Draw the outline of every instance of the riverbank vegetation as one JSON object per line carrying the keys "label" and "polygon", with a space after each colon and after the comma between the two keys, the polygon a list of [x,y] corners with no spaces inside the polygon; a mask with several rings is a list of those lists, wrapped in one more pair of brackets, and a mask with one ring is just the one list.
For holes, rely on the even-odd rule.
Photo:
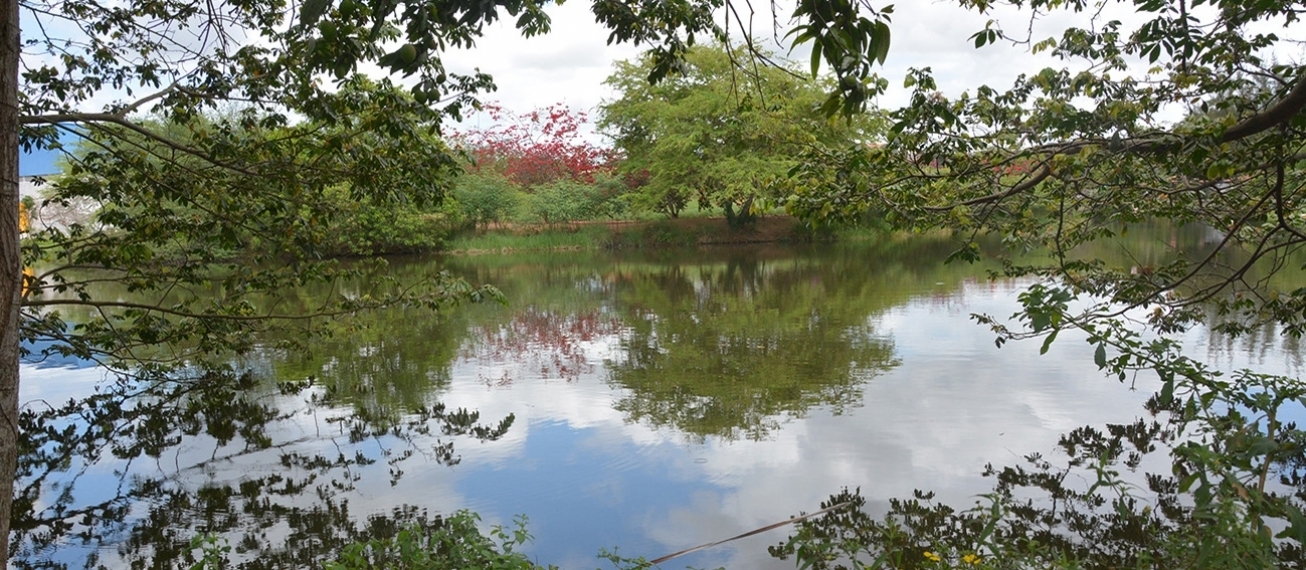
{"label": "riverbank vegetation", "polygon": [[[310,0],[302,3],[157,0],[123,6],[80,0],[73,2],[17,2],[3,16],[4,203],[0,205],[0,319],[0,415],[16,420],[0,423],[0,553],[41,567],[70,536],[97,537],[132,516],[129,499],[153,499],[152,518],[204,503],[220,513],[236,492],[206,494],[161,484],[132,486],[122,474],[116,495],[82,504],[72,489],[84,467],[102,457],[156,462],[186,432],[262,450],[274,445],[260,426],[273,419],[239,360],[262,350],[301,350],[351,317],[386,309],[442,310],[459,303],[501,298],[497,290],[436,274],[401,283],[370,264],[342,264],[336,256],[430,250],[454,233],[510,223],[575,228],[581,222],[720,209],[731,231],[781,219],[756,214],[776,206],[815,228],[877,220],[902,231],[942,230],[971,238],[948,259],[974,263],[989,255],[979,241],[998,235],[1008,252],[1051,251],[1037,262],[1004,256],[998,275],[1030,282],[1018,313],[976,316],[999,344],[1036,339],[1044,351],[1062,334],[1081,333],[1103,373],[1122,382],[1143,373],[1162,383],[1140,422],[1068,433],[1057,461],[1032,454],[1026,466],[993,468],[996,485],[977,510],[932,504],[927,493],[894,503],[882,518],[854,508],[807,522],[775,552],[809,567],[1271,567],[1301,564],[1306,532],[1306,433],[1285,419],[1306,392],[1298,379],[1210,369],[1179,352],[1176,334],[1205,323],[1230,336],[1270,327],[1293,337],[1306,332],[1306,286],[1274,289],[1251,274],[1300,262],[1306,207],[1306,70],[1287,59],[1300,12],[1291,2],[1106,2],[1130,15],[1123,22],[1084,2],[1039,0],[1014,6],[1029,23],[1062,9],[1085,19],[1044,39],[992,19],[971,36],[975,46],[1023,45],[1062,64],[949,97],[928,67],[908,71],[909,105],[878,115],[867,106],[888,84],[874,73],[889,54],[893,8],[864,2],[797,1],[789,38],[812,52],[810,72],[748,44],[736,50],[715,17],[720,2],[595,2],[594,15],[619,40],[651,45],[647,57],[620,65],[611,82],[622,94],[599,111],[616,147],[596,148],[578,134],[585,117],[557,106],[517,116],[499,108],[494,128],[454,133],[448,123],[480,107],[491,77],[445,69],[442,49],[471,46],[505,12],[525,36],[548,31],[545,1],[447,2],[432,11],[413,3]],[[60,148],[60,130],[85,138],[48,200],[100,205],[90,222],[19,232],[16,153],[19,145]],[[1079,258],[1074,251],[1151,220],[1211,227],[1220,237],[1212,252],[1181,252],[1157,265]],[[19,356],[92,361],[117,375],[102,391],[83,400],[20,410],[18,404]],[[482,426],[473,412],[432,405],[399,418],[360,410],[340,421],[354,438],[434,431],[479,441],[501,438],[512,416]],[[325,455],[284,460],[313,473],[339,473],[391,457]],[[633,243],[703,243],[676,223],[653,223],[634,230]],[[340,543],[366,538],[344,510],[330,505],[321,514],[348,531],[310,555],[314,561],[340,555]],[[296,493],[310,485],[272,475],[243,484],[239,493]],[[179,22],[194,23],[224,40],[198,50],[169,36]],[[66,26],[19,31],[19,13],[80,23],[72,37],[52,37]],[[342,393],[306,379],[277,388],[327,403]],[[174,565],[191,556],[152,535],[134,536]],[[315,284],[331,292],[322,302],[295,307],[292,293]],[[653,421],[693,426],[697,420],[654,407],[643,411]],[[626,374],[624,384],[674,392],[665,379]],[[136,98],[87,112],[126,86]],[[961,7],[988,14],[991,1],[962,0]],[[1163,468],[1127,477],[1158,455]],[[572,234],[620,242],[624,232]],[[235,406],[239,421],[205,412]],[[408,82],[366,77],[372,67]],[[853,492],[828,503],[862,506]],[[145,301],[101,294],[116,287]]]}

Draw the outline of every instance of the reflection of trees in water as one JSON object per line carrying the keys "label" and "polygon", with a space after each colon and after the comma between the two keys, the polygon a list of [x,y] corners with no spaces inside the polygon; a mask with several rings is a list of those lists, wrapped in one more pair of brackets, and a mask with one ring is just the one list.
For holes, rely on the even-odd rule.
{"label": "reflection of trees in water", "polygon": [[269,371],[282,381],[309,379],[326,390],[335,401],[368,410],[377,415],[398,414],[426,405],[438,391],[447,388],[451,377],[451,367],[465,334],[467,322],[459,316],[436,318],[418,311],[393,310],[368,315],[337,324],[329,334],[315,339],[301,350],[282,354],[266,354]]}
{"label": "reflection of trees in water", "polygon": [[[209,532],[229,537],[246,568],[303,567],[315,563],[344,545],[408,523],[433,524],[434,520],[410,507],[362,520],[350,511],[347,497],[366,472],[398,482],[406,461],[416,456],[437,464],[458,463],[452,442],[459,438],[498,440],[511,427],[511,415],[496,425],[481,425],[477,413],[431,405],[401,415],[376,416],[367,408],[342,407],[323,389],[308,382],[283,384],[280,391],[270,392],[251,375],[232,376],[210,373],[187,380],[123,380],[86,399],[55,408],[29,409],[22,416],[23,442],[14,524],[15,568],[36,568],[83,564],[61,550],[79,542],[94,547],[85,563],[146,568],[187,568],[193,561],[190,538]],[[320,418],[328,435],[304,435],[300,418],[307,413]],[[100,544],[117,544],[117,560],[100,560]]]}
{"label": "reflection of trees in water", "polygon": [[[954,299],[958,283],[983,273],[983,267],[938,264],[955,246],[949,239],[915,238],[806,249],[745,248],[623,254],[618,260],[592,254],[478,259],[463,272],[470,281],[496,283],[509,296],[510,306],[471,307],[437,320],[412,312],[392,311],[336,324],[328,334],[307,339],[268,337],[259,346],[298,345],[293,355],[267,349],[242,366],[256,373],[166,382],[130,382],[109,387],[89,404],[30,406],[22,421],[27,440],[21,472],[16,566],[38,566],[52,558],[67,561],[54,547],[79,542],[119,544],[121,558],[139,567],[187,566],[190,537],[207,531],[228,535],[242,556],[266,568],[311,565],[347,541],[382,536],[385,529],[422,515],[404,508],[364,520],[370,509],[347,497],[356,484],[401,477],[408,458],[446,464],[458,459],[451,443],[463,438],[496,439],[508,429],[508,422],[479,427],[475,414],[444,409],[434,402],[451,381],[452,362],[470,359],[492,368],[539,370],[547,377],[573,380],[598,368],[598,347],[612,355],[604,364],[611,385],[622,390],[616,405],[629,420],[679,430],[690,437],[763,438],[814,407],[841,408],[859,403],[865,381],[895,364],[893,342],[875,328],[876,315],[910,299]],[[434,263],[413,260],[389,268],[401,280],[427,277]],[[315,291],[288,291],[282,303],[316,307]],[[302,427],[315,412],[324,436]]]}
{"label": "reflection of trees in water", "polygon": [[[229,538],[237,555],[249,569],[312,566],[350,542],[386,536],[385,530],[412,523],[433,524],[435,520],[410,507],[365,519],[350,509],[348,497],[364,477],[397,484],[410,460],[422,465],[458,463],[454,442],[459,439],[495,440],[504,435],[512,423],[511,415],[484,426],[475,412],[447,409],[431,397],[448,384],[450,366],[461,340],[458,323],[397,309],[338,323],[291,354],[270,348],[257,352],[239,365],[243,375],[224,371],[222,366],[197,366],[184,378],[143,368],[64,404],[30,403],[20,420],[24,436],[14,520],[15,567],[81,566],[84,562],[146,568],[188,567],[193,560],[189,540],[198,534],[215,533]],[[303,340],[267,334],[258,342],[269,348]],[[101,545],[117,545],[117,555],[99,554]],[[85,552],[71,547],[79,542],[93,548]],[[313,292],[298,291],[306,300],[311,305]],[[90,553],[86,562],[72,552]]]}
{"label": "reflection of trees in water", "polygon": [[860,384],[894,364],[892,341],[876,335],[867,318],[882,307],[875,295],[846,295],[838,277],[827,265],[798,261],[764,261],[740,256],[717,265],[676,265],[634,276],[619,293],[629,329],[622,339],[623,357],[609,362],[610,383],[630,391],[615,404],[632,421],[673,427],[695,437],[764,438],[779,427],[784,418],[801,416],[814,406],[832,406],[837,410],[861,400]]}
{"label": "reflection of trees in water", "polygon": [[[1290,333],[1274,323],[1266,322],[1246,327],[1239,335],[1228,334],[1217,328],[1205,328],[1204,332],[1206,348],[1205,361],[1213,365],[1222,366],[1226,365],[1253,366],[1259,369],[1298,377],[1306,363],[1306,355],[1301,337]],[[1219,323],[1223,315],[1213,315],[1208,322]]]}
{"label": "reflection of trees in water", "polygon": [[596,310],[580,312],[558,312],[531,305],[515,312],[507,322],[476,325],[469,329],[468,337],[459,354],[464,361],[473,361],[483,368],[503,367],[502,376],[482,376],[482,380],[489,384],[505,385],[512,382],[511,369],[537,371],[543,379],[558,378],[572,383],[582,375],[594,372],[595,367],[586,351],[587,344],[613,337],[623,328],[621,321],[615,317]]}

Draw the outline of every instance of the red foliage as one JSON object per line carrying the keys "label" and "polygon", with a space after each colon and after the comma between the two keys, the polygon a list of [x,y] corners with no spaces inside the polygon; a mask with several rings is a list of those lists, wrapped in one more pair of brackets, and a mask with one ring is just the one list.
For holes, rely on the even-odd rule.
{"label": "red foliage", "polygon": [[474,340],[461,349],[461,358],[467,362],[474,362],[484,367],[505,369],[502,376],[481,376],[488,385],[506,385],[513,381],[511,366],[517,364],[517,374],[537,371],[542,379],[558,378],[571,382],[578,380],[582,374],[594,373],[596,367],[587,354],[585,344],[612,338],[622,330],[624,325],[619,319],[594,311],[576,314],[564,314],[540,310],[533,306],[514,315],[507,324],[475,327],[470,332]]}
{"label": "red foliage", "polygon": [[475,129],[455,134],[455,138],[465,146],[475,157],[478,169],[491,169],[499,172],[526,188],[565,179],[591,183],[597,173],[611,169],[613,161],[612,151],[592,145],[581,137],[580,128],[589,121],[586,113],[573,110],[564,104],[558,103],[523,114],[513,113],[496,104],[487,104],[485,108],[494,123],[492,127]]}

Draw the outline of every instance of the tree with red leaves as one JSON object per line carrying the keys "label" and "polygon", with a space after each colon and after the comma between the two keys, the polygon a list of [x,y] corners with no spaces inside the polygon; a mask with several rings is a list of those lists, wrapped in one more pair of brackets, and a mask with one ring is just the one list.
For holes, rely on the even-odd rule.
{"label": "tree with red leaves", "polygon": [[574,110],[562,102],[521,114],[515,113],[497,104],[487,104],[484,108],[494,123],[489,127],[473,129],[455,134],[454,138],[471,153],[476,162],[475,170],[489,169],[500,173],[527,190],[537,186],[561,180],[592,183],[596,174],[610,170],[614,157],[612,151],[592,144],[584,139],[580,129],[589,121],[586,112]]}

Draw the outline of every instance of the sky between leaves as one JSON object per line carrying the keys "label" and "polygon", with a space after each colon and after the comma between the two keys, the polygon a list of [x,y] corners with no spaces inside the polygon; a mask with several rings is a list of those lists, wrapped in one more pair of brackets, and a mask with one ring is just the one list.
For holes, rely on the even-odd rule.
{"label": "sky between leaves", "polygon": [[[1061,62],[1046,54],[1031,54],[1027,46],[1005,42],[976,49],[971,36],[991,20],[1011,37],[1030,37],[1031,43],[1059,35],[1068,27],[1091,27],[1118,18],[1127,29],[1144,20],[1126,6],[1110,4],[1097,13],[1060,11],[1045,15],[1032,25],[1028,13],[1002,7],[983,14],[961,8],[955,0],[908,0],[895,3],[892,19],[892,46],[881,74],[889,80],[891,89],[875,103],[889,110],[907,102],[908,94],[901,81],[909,68],[931,67],[942,92],[951,97],[985,84],[1002,90],[1021,73],[1033,73],[1045,67],[1087,68],[1086,62]],[[496,24],[476,49],[449,55],[448,63],[467,68],[478,67],[494,76],[500,90],[487,96],[509,109],[523,111],[560,101],[580,110],[595,112],[602,101],[616,95],[602,83],[610,72],[614,61],[636,57],[641,49],[630,45],[606,46],[607,32],[594,22],[587,2],[575,0],[550,9],[554,27],[549,35],[530,39],[520,38],[507,23]],[[753,0],[753,36],[769,44],[772,50],[800,62],[808,62],[810,51],[805,45],[790,51],[784,38],[791,2],[778,2],[781,12],[778,31],[773,25],[771,2]],[[1306,48],[1299,48],[1296,53],[1276,53],[1281,62],[1306,60]],[[1282,37],[1305,37],[1301,30],[1273,30]],[[732,37],[740,38],[738,23],[731,22]],[[1140,76],[1148,67],[1139,60],[1135,70]],[[485,122],[486,116],[470,118],[468,123]],[[873,3],[878,9],[889,1]]]}
{"label": "sky between leaves", "polygon": [[[507,23],[497,23],[476,49],[449,55],[446,62],[465,68],[477,67],[493,75],[500,89],[486,98],[498,100],[506,108],[523,111],[561,101],[577,109],[594,112],[603,100],[616,96],[603,82],[615,61],[636,57],[642,49],[630,45],[606,46],[606,32],[589,13],[589,3],[574,0],[549,10],[554,22],[551,34],[526,40],[515,33]],[[893,89],[877,103],[888,109],[906,102],[908,92],[900,87],[902,78],[910,67],[931,67],[938,77],[941,90],[952,95],[985,83],[996,86],[1008,84],[1019,74],[1058,63],[1045,55],[1031,55],[1024,46],[999,45],[977,50],[969,38],[995,16],[1011,32],[1028,29],[1028,19],[1010,10],[987,16],[962,9],[951,2],[907,1],[894,5],[892,46],[882,74],[889,79]],[[799,62],[808,62],[810,51],[806,45],[789,52],[784,26],[776,34],[769,2],[754,1],[753,34],[773,50]],[[1049,17],[1035,28],[1035,42],[1072,25],[1087,25],[1089,14],[1061,13]],[[788,24],[788,9],[782,1],[781,27]],[[731,22],[732,37],[740,38],[738,22]],[[468,122],[485,121],[486,117],[477,117]],[[784,47],[777,47],[777,38]]]}
{"label": "sky between leaves", "polygon": [[[1032,73],[1046,66],[1084,68],[1084,62],[1060,62],[1045,54],[1031,54],[1026,45],[997,44],[976,49],[970,37],[992,19],[1011,36],[1030,37],[1033,42],[1058,35],[1068,26],[1091,27],[1094,13],[1061,11],[1046,15],[1031,26],[1028,14],[1002,8],[983,14],[961,8],[952,0],[928,1],[905,1],[894,4],[891,50],[881,74],[890,80],[891,89],[876,102],[881,108],[894,108],[907,102],[908,91],[900,86],[905,72],[912,67],[931,67],[942,92],[950,97],[984,84],[1003,89],[1020,73]],[[496,101],[509,110],[522,112],[560,102],[593,115],[604,100],[616,96],[603,82],[615,61],[637,57],[642,46],[606,45],[607,31],[595,22],[588,2],[574,0],[548,9],[553,21],[550,34],[529,39],[519,36],[508,18],[490,26],[477,48],[452,52],[445,57],[450,68],[467,71],[477,68],[494,76],[499,91],[484,95],[485,101]],[[770,1],[753,0],[752,30],[755,38],[796,61],[806,62],[810,53],[806,45],[790,51],[784,38],[790,9],[788,2],[777,2],[782,16],[773,20]],[[1142,20],[1126,7],[1111,5],[1097,14],[1098,24],[1116,18],[1128,25]],[[486,114],[474,114],[456,128],[460,130],[487,126],[491,120]],[[49,161],[47,157],[34,156],[24,159],[24,174],[33,174]],[[1295,52],[1275,54],[1282,62],[1306,61],[1306,47]],[[1302,30],[1274,30],[1282,36],[1306,36]],[[730,21],[731,36],[741,38],[738,22]],[[602,137],[591,130],[584,135],[593,142],[602,143]],[[738,4],[741,14],[747,19],[746,5]],[[118,98],[108,94],[103,102]],[[1146,70],[1140,61],[1138,72]]]}

